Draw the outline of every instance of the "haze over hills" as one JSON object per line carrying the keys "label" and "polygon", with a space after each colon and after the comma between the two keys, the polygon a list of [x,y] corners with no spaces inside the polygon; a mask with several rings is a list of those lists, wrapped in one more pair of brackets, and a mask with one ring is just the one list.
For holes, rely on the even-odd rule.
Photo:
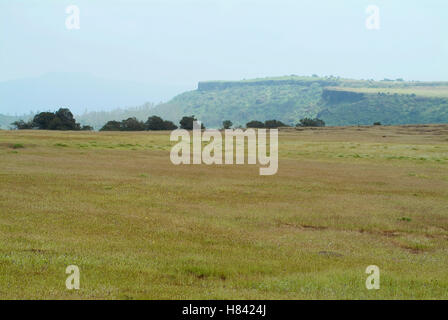
{"label": "haze over hills", "polygon": [[[408,82],[401,79],[380,81],[344,79],[337,77],[320,77],[316,76],[306,77],[292,75],[281,77],[256,79],[237,81],[213,81],[199,82],[197,89],[179,94],[168,102],[156,105],[149,103],[142,104],[137,101],[141,96],[137,94],[127,103],[120,99],[123,105],[142,105],[137,107],[116,109],[109,111],[92,111],[81,114],[75,106],[79,105],[80,98],[75,94],[74,103],[55,104],[53,110],[63,105],[71,108],[80,124],[92,125],[97,130],[109,120],[121,120],[131,117],[135,117],[140,120],[146,120],[149,116],[157,115],[177,123],[184,115],[194,115],[209,128],[219,128],[224,120],[230,119],[235,125],[245,125],[248,121],[276,119],[290,125],[295,125],[301,119],[306,117],[323,119],[327,125],[370,125],[376,122],[392,125],[398,124],[448,123],[448,82]],[[84,93],[95,96],[101,106],[100,100],[105,96],[103,105],[118,101],[116,97],[117,92],[140,92],[138,87],[131,90],[126,87],[122,90],[112,85],[103,87],[104,91]],[[8,117],[2,124],[11,123],[12,117]],[[68,88],[67,91],[59,90],[58,94],[70,92]],[[67,100],[73,95],[68,94]],[[119,97],[124,100],[125,95]]]}
{"label": "haze over hills", "polygon": [[118,108],[141,105],[146,102],[158,102],[170,100],[174,95],[187,89],[187,87],[179,85],[171,85],[112,80],[100,78],[87,73],[67,72],[69,73],[49,73],[39,77],[14,80],[0,82],[0,114],[18,115],[31,112],[52,110],[67,105],[75,114],[82,114],[86,109],[92,111],[108,111]]}

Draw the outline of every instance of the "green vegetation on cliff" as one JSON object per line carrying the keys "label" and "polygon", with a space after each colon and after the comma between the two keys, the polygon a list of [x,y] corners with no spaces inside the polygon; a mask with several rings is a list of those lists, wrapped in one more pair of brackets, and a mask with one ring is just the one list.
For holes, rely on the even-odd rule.
{"label": "green vegetation on cliff", "polygon": [[327,124],[335,126],[353,125],[357,124],[364,125],[370,125],[377,121],[387,125],[398,124],[415,124],[448,123],[448,98],[440,97],[411,94],[385,93],[381,92],[373,93],[363,93],[359,92],[325,89],[323,96],[322,110],[318,113],[318,117],[325,120]]}
{"label": "green vegetation on cliff", "polygon": [[243,125],[252,120],[278,119],[288,124],[295,124],[299,119],[316,115],[320,110],[317,104],[321,98],[324,86],[320,81],[311,81],[294,83],[290,81],[284,82],[268,81],[254,82],[220,82],[200,83],[198,90],[187,92],[177,96],[168,103],[156,107],[152,112],[174,121],[186,114],[194,114],[209,127],[219,127],[224,119],[231,119],[235,125]]}
{"label": "green vegetation on cliff", "polygon": [[234,81],[217,81],[199,82],[197,90],[183,93],[177,96],[169,102],[155,107],[151,112],[174,121],[186,114],[195,114],[207,127],[219,127],[224,119],[231,119],[235,125],[243,125],[252,120],[277,119],[292,126],[304,118],[320,118],[330,125],[342,125],[371,124],[378,121],[384,124],[427,123],[448,123],[448,83],[438,82],[411,82],[386,80],[382,81],[344,79],[333,77],[307,77],[289,76],[284,77]]}

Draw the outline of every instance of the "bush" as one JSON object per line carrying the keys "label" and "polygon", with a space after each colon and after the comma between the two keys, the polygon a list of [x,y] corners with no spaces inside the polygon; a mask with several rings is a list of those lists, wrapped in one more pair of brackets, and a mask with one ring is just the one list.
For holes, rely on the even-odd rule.
{"label": "bush", "polygon": [[376,126],[381,126],[382,125],[381,122],[374,122],[373,125]]}
{"label": "bush", "polygon": [[225,129],[230,129],[232,126],[233,125],[232,121],[228,120],[224,120],[222,124],[224,130]]}
{"label": "bush", "polygon": [[67,108],[61,108],[57,111],[56,111],[54,115],[55,115],[54,119],[50,122],[49,129],[52,130],[79,130],[81,129],[80,124],[76,123],[76,121],[73,116],[72,112]]}
{"label": "bush", "polygon": [[138,120],[134,117],[129,118],[120,122],[115,120],[107,122],[99,131],[135,131],[158,130],[173,130],[178,128],[173,122],[165,120],[157,116],[153,116],[148,118],[148,119],[145,123]]}
{"label": "bush", "polygon": [[[179,123],[180,123],[180,127],[183,129],[189,130],[193,130],[193,122],[197,120],[194,115],[192,116],[185,116],[181,119]],[[205,127],[202,123],[201,125],[201,129],[205,129]]]}
{"label": "bush", "polygon": [[287,127],[287,125],[280,121],[276,120],[266,120],[264,124],[264,127],[267,128],[272,128]]}
{"label": "bush", "polygon": [[147,130],[172,130],[177,129],[177,127],[173,122],[165,120],[157,116],[151,116],[153,117],[149,117],[145,124]]}
{"label": "bush", "polygon": [[32,123],[33,128],[41,129],[43,130],[48,129],[50,128],[50,124],[55,118],[55,114],[51,112],[42,112],[38,114],[33,118]]}
{"label": "bush", "polygon": [[82,131],[92,131],[95,129],[91,126],[87,125],[83,125],[81,128]]}
{"label": "bush", "polygon": [[71,111],[67,108],[61,108],[55,112],[42,112],[34,116],[33,121],[25,122],[22,120],[11,123],[18,129],[30,129],[53,130],[81,130],[80,124],[76,122]]}
{"label": "bush", "polygon": [[323,120],[316,118],[313,119],[309,118],[303,118],[305,119],[301,119],[300,122],[295,126],[298,127],[323,127],[325,126],[325,122]]}
{"label": "bush", "polygon": [[14,144],[12,145],[12,149],[19,149],[24,148],[24,145],[19,143],[18,144]]}
{"label": "bush", "polygon": [[254,120],[249,122],[246,125],[247,128],[264,128],[265,126],[265,124],[264,123],[259,121]]}
{"label": "bush", "polygon": [[178,126],[176,126],[173,122],[166,120],[165,120],[163,124],[164,124],[164,130],[174,130],[178,128]]}
{"label": "bush", "polygon": [[117,121],[109,121],[99,130],[102,131],[121,131],[121,123]]}
{"label": "bush", "polygon": [[147,130],[164,130],[164,120],[161,118],[157,116],[151,116],[153,117],[149,117],[145,124]]}
{"label": "bush", "polygon": [[145,131],[146,129],[145,124],[141,121],[137,120],[135,117],[131,117],[127,119],[122,121],[120,126],[122,131]]}

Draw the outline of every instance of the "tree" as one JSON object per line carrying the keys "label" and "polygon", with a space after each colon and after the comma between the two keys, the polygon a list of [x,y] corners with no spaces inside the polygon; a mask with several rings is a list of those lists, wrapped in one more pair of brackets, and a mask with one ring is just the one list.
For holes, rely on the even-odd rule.
{"label": "tree", "polygon": [[50,124],[54,119],[56,117],[54,113],[50,112],[42,112],[34,116],[32,123],[33,128],[42,129],[40,130],[45,130],[49,129],[50,125]]}
{"label": "tree", "polygon": [[228,120],[224,120],[222,124],[223,125],[223,129],[230,129],[233,125],[232,121]]}
{"label": "tree", "polygon": [[173,122],[166,120],[164,120],[160,117],[156,116],[151,116],[153,117],[149,117],[145,124],[147,130],[172,130],[177,129],[177,127]]}
{"label": "tree", "polygon": [[153,117],[149,117],[145,124],[147,130],[164,130],[165,126],[164,125],[164,120],[161,118],[157,116],[151,116]]}
{"label": "tree", "polygon": [[144,131],[145,129],[145,124],[141,121],[137,120],[135,117],[131,117],[127,119],[122,121],[121,124],[121,130],[126,131]]}
{"label": "tree", "polygon": [[172,121],[165,120],[163,123],[164,130],[174,130],[178,128]]}
{"label": "tree", "polygon": [[62,120],[58,117],[54,117],[50,122],[48,125],[49,126],[45,129],[52,130],[67,130]]}
{"label": "tree", "polygon": [[82,131],[93,131],[94,129],[92,126],[88,125],[83,125],[81,128]]}
{"label": "tree", "polygon": [[316,118],[313,119],[309,118],[304,118],[300,120],[300,122],[295,126],[298,127],[323,127],[325,126],[325,122],[323,120]]}
{"label": "tree", "polygon": [[[183,129],[189,130],[193,130],[193,122],[197,120],[194,115],[192,116],[185,116],[181,119],[179,123],[180,123],[180,127]],[[201,125],[201,129],[205,129],[205,127],[202,123]]]}
{"label": "tree", "polygon": [[30,129],[53,130],[81,130],[80,124],[76,122],[71,111],[67,108],[61,108],[55,112],[42,112],[34,116],[33,120],[28,122],[21,121],[17,121],[12,124],[18,128],[16,129]]}
{"label": "tree", "polygon": [[264,125],[266,129],[267,128],[273,128],[286,127],[288,126],[280,121],[276,120],[266,120]]}
{"label": "tree", "polygon": [[253,120],[249,122],[246,124],[247,129],[248,128],[263,128],[265,127],[264,123],[256,120]]}
{"label": "tree", "polygon": [[102,131],[120,131],[121,129],[121,123],[118,121],[109,121],[99,130]]}
{"label": "tree", "polygon": [[55,112],[55,120],[54,118],[51,124],[50,122],[50,129],[55,130],[80,130],[80,126],[76,121],[73,116],[72,112],[67,108],[60,108],[59,110]]}

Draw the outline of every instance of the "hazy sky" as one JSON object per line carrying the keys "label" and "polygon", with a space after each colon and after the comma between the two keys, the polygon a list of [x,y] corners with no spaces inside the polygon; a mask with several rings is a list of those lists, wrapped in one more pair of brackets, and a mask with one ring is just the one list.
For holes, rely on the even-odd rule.
{"label": "hazy sky", "polygon": [[[200,80],[249,78],[292,74],[305,75],[318,74],[357,78],[403,78],[409,80],[448,80],[448,0],[368,0],[186,0],[0,0],[0,81],[37,76],[50,72],[88,72],[95,76],[111,79],[175,85],[193,89]],[[68,30],[65,25],[67,5],[78,5],[80,12],[80,30]],[[376,5],[380,10],[380,30],[368,30],[365,25],[367,5]]]}

